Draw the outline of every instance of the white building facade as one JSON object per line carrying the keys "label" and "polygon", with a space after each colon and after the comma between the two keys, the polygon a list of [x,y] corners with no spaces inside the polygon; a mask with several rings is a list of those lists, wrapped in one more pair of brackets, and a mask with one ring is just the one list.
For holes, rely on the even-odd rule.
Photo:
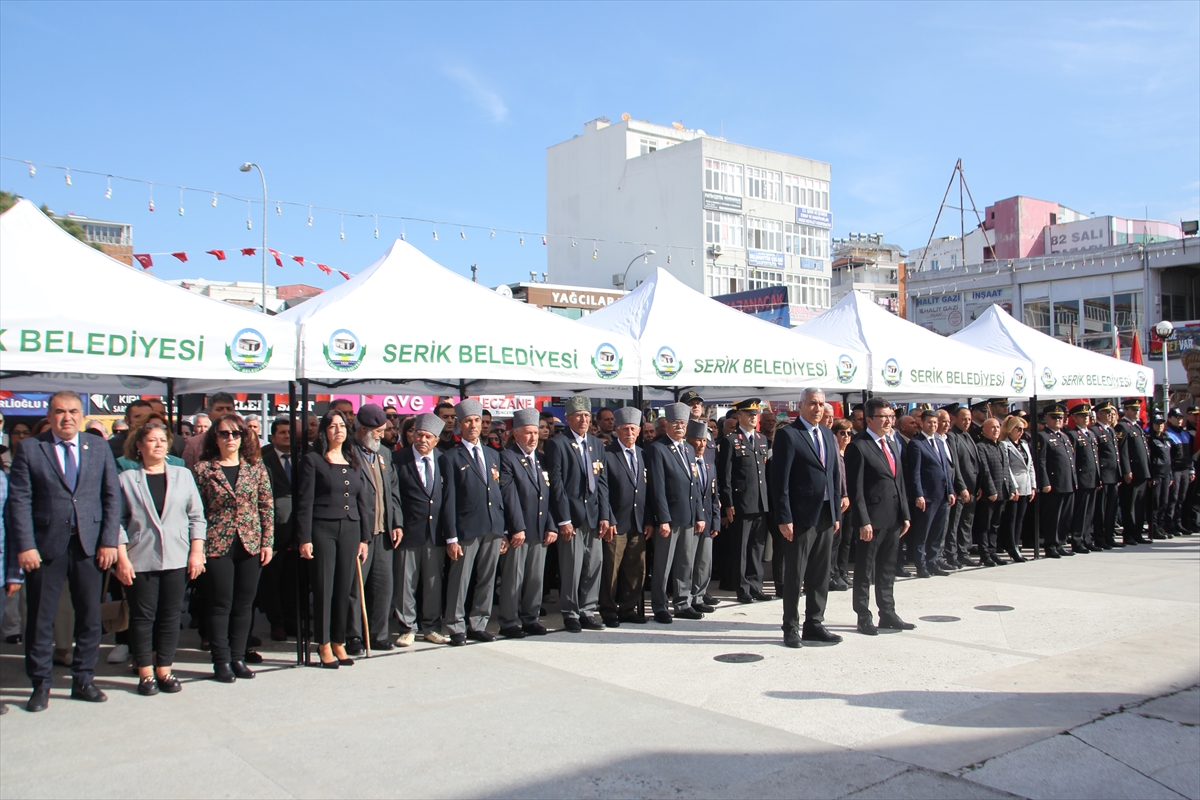
{"label": "white building facade", "polygon": [[710,296],[781,285],[788,287],[794,322],[799,323],[830,306],[830,167],[827,163],[733,143],[701,131],[625,119],[615,124],[603,118],[586,123],[583,134],[547,149],[548,270],[555,283],[631,289],[655,266],[664,267],[687,285]]}

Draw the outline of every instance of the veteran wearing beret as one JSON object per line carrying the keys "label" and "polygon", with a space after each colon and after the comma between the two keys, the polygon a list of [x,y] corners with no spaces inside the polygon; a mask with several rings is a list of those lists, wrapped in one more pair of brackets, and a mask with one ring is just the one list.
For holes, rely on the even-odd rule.
{"label": "veteran wearing beret", "polygon": [[646,562],[646,472],[644,451],[636,444],[642,422],[642,412],[634,406],[615,409],[614,440],[606,447],[604,455],[612,519],[610,523],[612,536],[603,543],[603,562],[600,595],[600,615],[607,625],[617,627],[623,622],[643,624],[647,621],[642,609]]}
{"label": "veteran wearing beret", "polygon": [[707,601],[712,569],[713,538],[719,533],[721,517],[715,471],[712,467],[712,462],[707,458],[710,435],[707,424],[703,419],[693,418],[688,421],[685,439],[696,452],[695,464],[699,481],[701,518],[705,523],[702,531],[696,531],[696,552],[694,557],[690,603],[695,610],[705,614],[715,611],[715,606]]}
{"label": "veteran wearing beret", "polygon": [[685,619],[701,619],[703,615],[691,606],[691,592],[697,533],[702,533],[706,525],[700,505],[700,491],[695,449],[684,440],[690,412],[687,405],[675,402],[664,407],[664,435],[657,438],[645,451],[646,465],[649,484],[648,499],[654,542],[653,571],[651,593],[655,622],[671,625],[674,617]]}

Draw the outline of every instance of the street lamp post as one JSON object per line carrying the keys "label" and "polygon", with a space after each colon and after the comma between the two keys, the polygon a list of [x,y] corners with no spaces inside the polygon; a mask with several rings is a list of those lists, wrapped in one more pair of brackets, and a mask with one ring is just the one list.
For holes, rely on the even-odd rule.
{"label": "street lamp post", "polygon": [[1155,327],[1156,332],[1162,340],[1163,372],[1164,370],[1163,387],[1163,412],[1164,418],[1169,412],[1170,401],[1168,353],[1168,338],[1172,335],[1174,328],[1173,323],[1166,320],[1162,320]]}
{"label": "street lamp post", "polygon": [[626,282],[629,271],[634,263],[640,258],[646,258],[650,255],[656,254],[655,249],[650,249],[641,254],[635,256],[630,262],[623,274],[620,284],[618,288],[624,290],[626,286]]}
{"label": "street lamp post", "polygon": [[[266,302],[267,272],[267,234],[268,200],[265,178],[262,168],[258,164],[251,162],[245,162],[238,168],[242,172],[250,172],[253,168],[259,171],[262,186],[263,198],[262,249],[262,271],[261,304],[263,313],[268,314]],[[269,431],[268,408],[268,396],[265,392],[262,396],[261,411],[261,426],[263,431]]]}

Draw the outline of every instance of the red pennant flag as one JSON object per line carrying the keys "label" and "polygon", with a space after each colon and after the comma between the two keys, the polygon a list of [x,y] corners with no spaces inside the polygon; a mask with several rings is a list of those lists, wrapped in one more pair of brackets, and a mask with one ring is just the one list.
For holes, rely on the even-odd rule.
{"label": "red pennant flag", "polygon": [[292,259],[301,265],[303,265],[305,260],[303,256],[292,256]]}
{"label": "red pennant flag", "polygon": [[268,248],[268,252],[273,256],[277,266],[282,267],[283,265],[278,251],[274,249]]}
{"label": "red pennant flag", "polygon": [[256,252],[256,248],[241,248],[241,254],[244,256],[253,256]]}
{"label": "red pennant flag", "polygon": [[326,274],[331,274],[332,270],[326,264],[317,263],[316,266],[322,271]]}
{"label": "red pennant flag", "polygon": [[175,257],[181,261],[187,263],[188,259],[186,252],[175,252],[171,254],[174,258]]}
{"label": "red pennant flag", "polygon": [[225,255],[224,250],[218,249],[213,249],[205,252],[214,256],[220,261],[227,259]]}
{"label": "red pennant flag", "polygon": [[149,269],[154,265],[150,254],[133,254],[133,258],[140,264],[143,269]]}
{"label": "red pennant flag", "polygon": [[347,272],[340,270],[338,270],[338,272],[345,280],[349,280],[351,277]]}

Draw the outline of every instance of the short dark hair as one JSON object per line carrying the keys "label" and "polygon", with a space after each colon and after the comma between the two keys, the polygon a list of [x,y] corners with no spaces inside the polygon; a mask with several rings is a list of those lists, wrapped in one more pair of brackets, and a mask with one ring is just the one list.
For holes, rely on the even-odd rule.
{"label": "short dark hair", "polygon": [[292,421],[290,417],[279,416],[274,418],[271,427],[270,435],[275,435],[277,431],[280,427],[290,428]]}
{"label": "short dark hair", "polygon": [[144,407],[153,410],[153,406],[150,402],[143,399],[137,399],[128,404],[126,414],[127,417],[130,411],[135,408],[139,408]]}
{"label": "short dark hair", "polygon": [[864,409],[864,405],[862,403],[858,403],[851,406],[851,413],[856,412],[863,412],[865,413]]}
{"label": "short dark hair", "polygon": [[[260,456],[260,450],[257,437],[248,434],[244,419],[236,413],[226,414],[215,420],[205,435],[200,461],[209,461],[218,459],[221,455],[217,442],[217,431],[221,424],[228,421],[233,423],[241,433],[241,442],[238,454],[250,464],[257,462]],[[213,395],[214,402],[219,395]]]}
{"label": "short dark hair", "polygon": [[57,399],[72,399],[79,403],[82,409],[83,403],[82,397],[76,392],[69,390],[61,390],[52,394],[47,403],[47,409]]}
{"label": "short dark hair", "polygon": [[236,407],[235,397],[231,394],[226,392],[218,392],[211,395],[209,398],[208,408],[212,408],[219,403],[227,403],[232,406]]}
{"label": "short dark hair", "polygon": [[881,409],[890,409],[894,410],[891,403],[881,397],[871,397],[864,405],[864,415],[867,417],[874,417]]}
{"label": "short dark hair", "polygon": [[491,418],[492,416],[491,412],[487,409],[486,408],[482,409],[481,417],[486,417]]}
{"label": "short dark hair", "polygon": [[938,413],[931,409],[927,409],[922,411],[920,416],[922,420],[930,418],[938,418]]}
{"label": "short dark hair", "polygon": [[454,404],[447,401],[442,401],[437,404],[433,412],[436,416],[443,408],[447,408],[453,411],[455,407]]}

